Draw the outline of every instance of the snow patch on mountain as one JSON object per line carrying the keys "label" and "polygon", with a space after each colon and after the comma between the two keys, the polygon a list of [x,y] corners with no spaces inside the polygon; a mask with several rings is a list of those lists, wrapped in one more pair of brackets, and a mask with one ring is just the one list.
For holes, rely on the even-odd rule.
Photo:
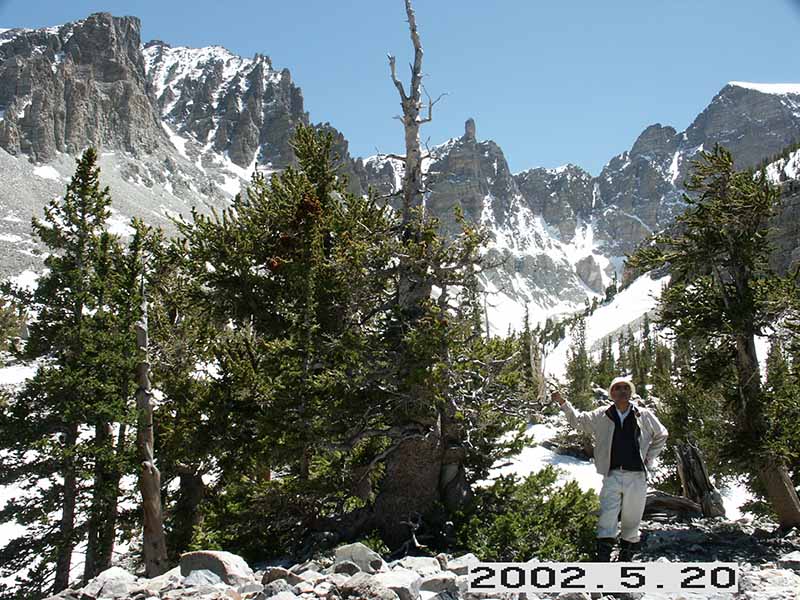
{"label": "snow patch on mountain", "polygon": [[732,81],[727,84],[729,85],[754,90],[766,94],[789,95],[800,95],[800,83],[759,83]]}
{"label": "snow patch on mountain", "polygon": [[168,89],[171,93],[172,100],[164,103],[161,110],[163,116],[169,114],[180,96],[177,86],[186,78],[195,79],[201,78],[210,65],[220,65],[222,72],[222,82],[219,89],[227,87],[240,72],[253,65],[255,61],[235,55],[220,45],[200,48],[172,47],[166,45],[152,44],[141,49],[145,59],[145,70],[152,82],[156,98],[160,100]]}
{"label": "snow patch on mountain", "polygon": [[56,169],[49,165],[41,165],[34,168],[33,171],[34,175],[44,179],[48,179],[56,181],[60,181],[61,177],[59,173]]}
{"label": "snow patch on mountain", "polygon": [[777,184],[787,180],[800,179],[800,149],[799,149],[790,154],[788,158],[778,160],[770,164],[766,168],[766,173],[769,180],[773,183]]}

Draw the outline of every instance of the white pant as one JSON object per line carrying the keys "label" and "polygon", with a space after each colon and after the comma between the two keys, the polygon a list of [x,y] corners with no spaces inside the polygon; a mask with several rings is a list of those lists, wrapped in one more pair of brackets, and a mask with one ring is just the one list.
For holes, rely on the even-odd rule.
{"label": "white pant", "polygon": [[600,503],[600,513],[597,528],[597,537],[616,538],[618,530],[621,507],[621,538],[626,541],[635,543],[640,540],[639,528],[644,510],[646,497],[647,485],[646,475],[644,471],[623,471],[615,469],[605,476],[599,497]]}

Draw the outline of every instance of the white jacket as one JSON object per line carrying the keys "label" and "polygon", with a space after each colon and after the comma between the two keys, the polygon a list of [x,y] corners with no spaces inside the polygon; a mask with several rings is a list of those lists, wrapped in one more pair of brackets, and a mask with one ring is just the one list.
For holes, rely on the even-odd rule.
{"label": "white jacket", "polygon": [[[605,476],[609,471],[612,445],[615,423],[613,412],[615,408],[614,404],[586,412],[576,410],[569,401],[565,401],[561,408],[571,425],[592,435],[594,443],[594,459],[597,472]],[[648,476],[654,460],[664,449],[668,435],[668,431],[651,410],[638,406],[630,401],[631,410],[637,421],[637,434],[639,449],[645,471]]]}

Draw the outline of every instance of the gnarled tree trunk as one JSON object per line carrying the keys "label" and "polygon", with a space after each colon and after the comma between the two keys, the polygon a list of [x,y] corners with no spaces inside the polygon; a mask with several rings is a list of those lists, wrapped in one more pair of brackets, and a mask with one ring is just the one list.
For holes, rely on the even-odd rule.
{"label": "gnarled tree trunk", "polygon": [[[411,386],[404,392],[423,408],[422,413],[427,415],[401,424],[411,433],[394,439],[395,446],[386,457],[386,470],[374,507],[371,523],[378,527],[385,542],[392,548],[414,537],[415,526],[442,498],[443,490],[451,499],[460,495],[458,453],[450,452],[445,464],[446,445],[442,432],[442,417],[429,390],[421,386]],[[415,209],[424,208],[425,187],[419,131],[421,125],[431,120],[434,101],[429,100],[427,117],[421,119],[422,69],[423,51],[411,0],[404,1],[414,56],[408,93],[397,77],[395,58],[389,55],[391,78],[400,95],[405,145],[405,156],[399,158],[404,161],[402,221],[404,240],[411,241],[415,229],[414,218],[425,218],[424,212],[415,217]],[[407,259],[401,258],[398,268],[399,277],[397,301],[405,322],[413,322],[423,314],[422,303],[431,297],[432,281],[427,275],[416,272]]]}
{"label": "gnarled tree trunk", "polygon": [[681,482],[684,496],[697,503],[702,507],[703,516],[710,517],[725,516],[725,511],[721,496],[719,492],[710,480],[703,458],[697,446],[691,443],[683,443],[675,447],[675,451],[678,472]]}

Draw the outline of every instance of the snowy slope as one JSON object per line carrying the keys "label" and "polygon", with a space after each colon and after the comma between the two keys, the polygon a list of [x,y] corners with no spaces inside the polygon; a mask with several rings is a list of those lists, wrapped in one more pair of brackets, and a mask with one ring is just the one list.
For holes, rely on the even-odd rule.
{"label": "snowy slope", "polygon": [[[586,319],[586,342],[589,349],[609,335],[616,335],[630,324],[644,317],[647,312],[652,314],[655,309],[662,290],[669,283],[669,275],[655,280],[646,273],[637,279],[626,288],[617,294],[609,304],[601,306],[590,316]],[[545,359],[545,371],[550,376],[559,379],[564,377],[566,368],[568,350],[572,339],[567,335]]]}

